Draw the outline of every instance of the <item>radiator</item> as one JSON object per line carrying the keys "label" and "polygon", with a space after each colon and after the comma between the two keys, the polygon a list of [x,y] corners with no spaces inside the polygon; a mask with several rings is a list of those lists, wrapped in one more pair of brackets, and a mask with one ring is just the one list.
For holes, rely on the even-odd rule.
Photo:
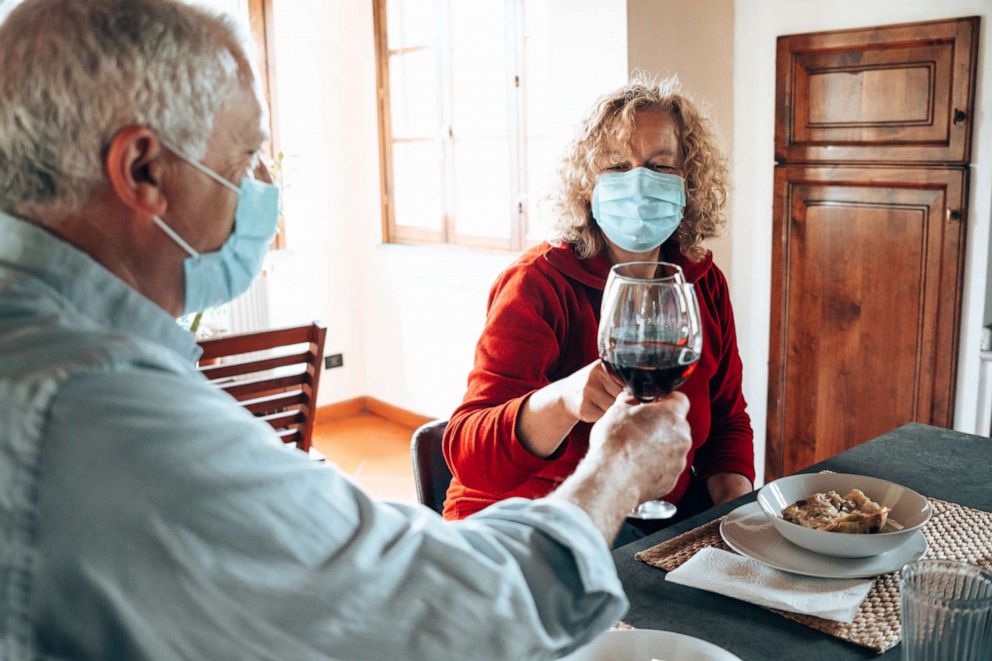
{"label": "radiator", "polygon": [[269,282],[269,275],[268,270],[263,270],[246,292],[229,304],[229,333],[236,333],[252,332],[270,329]]}

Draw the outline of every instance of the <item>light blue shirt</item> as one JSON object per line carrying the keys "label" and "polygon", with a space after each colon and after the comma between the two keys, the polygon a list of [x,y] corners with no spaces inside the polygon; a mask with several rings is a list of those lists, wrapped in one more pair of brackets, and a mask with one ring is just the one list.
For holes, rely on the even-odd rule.
{"label": "light blue shirt", "polygon": [[0,213],[0,658],[11,661],[38,657],[112,659],[524,659],[553,657],[576,648],[620,617],[627,606],[606,543],[580,508],[560,502],[511,499],[462,522],[446,523],[425,507],[372,501],[338,471],[281,446],[271,429],[207,382],[193,366],[199,352],[193,337],[178,327],[174,319],[79,250],[36,226]]}

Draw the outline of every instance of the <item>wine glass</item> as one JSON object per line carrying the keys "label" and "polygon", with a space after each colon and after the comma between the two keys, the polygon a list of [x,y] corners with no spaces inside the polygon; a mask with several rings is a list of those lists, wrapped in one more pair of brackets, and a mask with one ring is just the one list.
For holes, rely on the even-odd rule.
{"label": "wine glass", "polygon": [[[628,262],[613,265],[604,290],[598,337],[599,354],[609,373],[633,397],[642,402],[649,402],[664,397],[684,383],[694,370],[702,350],[702,336],[699,308],[694,286],[686,282],[680,266],[665,262]],[[676,506],[664,500],[653,500],[640,504],[628,517],[644,519],[665,519],[675,515]]]}

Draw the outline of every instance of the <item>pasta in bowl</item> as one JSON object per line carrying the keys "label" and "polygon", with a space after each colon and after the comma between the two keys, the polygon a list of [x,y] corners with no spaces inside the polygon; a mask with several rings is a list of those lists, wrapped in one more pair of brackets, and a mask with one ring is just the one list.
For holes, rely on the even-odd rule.
{"label": "pasta in bowl", "polygon": [[816,473],[790,476],[768,483],[759,490],[757,498],[760,507],[777,531],[789,541],[814,552],[837,557],[866,557],[882,554],[899,546],[920,530],[932,516],[929,500],[912,490],[881,478],[839,473]]}

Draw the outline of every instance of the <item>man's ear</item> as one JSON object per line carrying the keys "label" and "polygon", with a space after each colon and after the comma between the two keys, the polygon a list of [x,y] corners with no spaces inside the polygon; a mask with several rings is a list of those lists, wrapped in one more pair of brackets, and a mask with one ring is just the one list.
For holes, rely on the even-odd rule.
{"label": "man's ear", "polygon": [[105,160],[105,166],[110,183],[118,198],[122,203],[134,211],[149,215],[163,215],[167,208],[167,201],[161,186],[161,178],[164,171],[164,164],[162,158],[164,150],[155,133],[146,127],[140,126],[131,126],[120,130],[111,141]]}

